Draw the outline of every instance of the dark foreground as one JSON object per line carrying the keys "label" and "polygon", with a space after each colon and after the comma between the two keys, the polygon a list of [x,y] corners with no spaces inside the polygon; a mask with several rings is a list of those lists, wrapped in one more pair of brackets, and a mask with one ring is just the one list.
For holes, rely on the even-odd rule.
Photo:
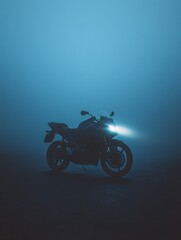
{"label": "dark foreground", "polygon": [[56,175],[50,172],[43,159],[35,159],[38,157],[10,154],[1,154],[0,169],[1,198],[0,219],[0,239],[14,240],[19,239],[33,240],[38,239],[124,239],[142,239],[146,240],[161,239],[181,240],[181,218],[180,173],[179,168],[175,166],[168,170],[168,167],[161,168],[158,164],[155,168],[144,165],[141,169],[135,165],[129,175],[122,179],[111,179],[104,174],[100,167],[87,167],[88,173],[87,176],[81,166],[69,166],[66,172]]}

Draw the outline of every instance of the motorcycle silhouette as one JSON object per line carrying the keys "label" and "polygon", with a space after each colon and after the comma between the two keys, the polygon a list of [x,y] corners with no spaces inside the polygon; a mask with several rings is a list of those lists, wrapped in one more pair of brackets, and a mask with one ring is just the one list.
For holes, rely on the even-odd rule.
{"label": "motorcycle silhouette", "polygon": [[[47,161],[50,168],[55,171],[63,171],[69,164],[71,162],[82,165],[98,165],[99,160],[104,171],[109,175],[113,177],[121,177],[127,174],[130,170],[133,162],[133,158],[132,153],[128,146],[120,140],[112,139],[118,134],[112,130],[117,127],[112,118],[114,116],[114,112],[111,113],[109,117],[102,116],[98,119],[87,111],[81,111],[81,115],[83,116],[87,115],[91,117],[84,121],[79,124],[78,128],[72,129],[68,127],[66,123],[60,123],[52,122],[48,123],[51,129],[50,131],[46,131],[46,135],[44,141],[46,143],[51,143],[47,151]],[[61,140],[52,142],[56,134],[61,135]]]}

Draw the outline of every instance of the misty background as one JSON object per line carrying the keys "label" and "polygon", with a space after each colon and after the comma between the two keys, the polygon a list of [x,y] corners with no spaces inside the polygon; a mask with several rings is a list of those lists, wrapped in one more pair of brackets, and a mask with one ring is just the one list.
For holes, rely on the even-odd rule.
{"label": "misty background", "polygon": [[0,25],[1,29],[0,48],[0,112],[1,134],[0,148],[3,153],[24,153],[28,155],[39,156],[38,161],[45,162],[45,155],[47,146],[43,142],[45,131],[49,129],[47,123],[51,121],[67,123],[72,128],[77,127],[80,121],[85,120],[80,115],[80,110],[86,110],[97,116],[103,111],[115,111],[115,120],[117,124],[126,126],[138,133],[133,137],[121,137],[132,149],[135,160],[134,167],[148,164],[152,165],[154,160],[168,160],[168,164],[173,164],[173,159],[179,158],[180,146],[181,98],[180,92],[181,88],[181,32],[180,28],[181,18],[181,2],[177,0],[96,0],[86,1],[60,0],[38,0],[34,1],[16,0],[6,0],[0,2]]}

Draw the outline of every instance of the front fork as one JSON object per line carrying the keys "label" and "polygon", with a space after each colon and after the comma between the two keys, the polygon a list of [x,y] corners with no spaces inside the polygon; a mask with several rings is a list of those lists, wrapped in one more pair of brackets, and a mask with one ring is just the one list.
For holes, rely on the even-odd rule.
{"label": "front fork", "polygon": [[106,156],[110,156],[111,154],[110,143],[109,145],[110,140],[105,136],[104,137],[104,141],[101,151],[101,158],[106,155]]}
{"label": "front fork", "polygon": [[108,139],[105,137],[104,136],[105,149],[106,152],[109,153],[111,152],[110,145],[109,146],[110,139]]}

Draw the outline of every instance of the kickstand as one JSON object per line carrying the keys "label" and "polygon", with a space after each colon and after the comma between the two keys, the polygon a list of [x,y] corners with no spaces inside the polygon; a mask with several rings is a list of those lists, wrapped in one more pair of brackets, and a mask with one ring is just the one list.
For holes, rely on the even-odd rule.
{"label": "kickstand", "polygon": [[88,175],[87,171],[84,165],[82,165],[83,168],[86,174],[87,175]]}

